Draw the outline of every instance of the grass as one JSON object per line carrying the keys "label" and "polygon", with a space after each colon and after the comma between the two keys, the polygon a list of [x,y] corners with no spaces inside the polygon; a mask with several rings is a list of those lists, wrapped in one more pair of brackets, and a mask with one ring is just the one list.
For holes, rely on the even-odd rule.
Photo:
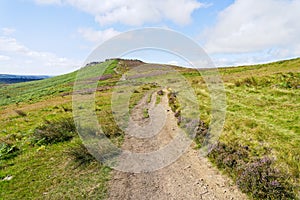
{"label": "grass", "polygon": [[[273,161],[270,166],[263,165],[265,170],[275,170],[280,178],[277,179],[285,179],[280,182],[286,185],[285,192],[292,191],[293,195],[299,195],[300,153],[300,131],[299,127],[300,105],[300,92],[299,88],[300,82],[299,58],[297,60],[245,67],[220,69],[220,73],[224,81],[227,97],[227,108],[226,119],[223,132],[219,141],[227,148],[232,148],[238,152],[245,146],[249,149],[248,161],[244,164],[248,170],[253,165],[266,156]],[[201,79],[194,76],[189,80],[196,90],[198,98],[202,102],[201,109],[201,119],[208,125],[210,121],[210,101],[207,90]],[[238,159],[232,157],[232,151],[224,155],[231,156],[229,160],[226,156],[220,157],[211,156],[211,161],[222,170],[223,170],[238,182],[238,178],[242,172],[238,170],[236,165],[226,164],[230,161],[238,162]],[[253,184],[251,189],[240,187],[254,199],[281,199],[279,198],[291,199],[292,197],[288,195],[285,197],[276,196],[276,191],[262,189],[260,185]],[[250,184],[251,173],[248,175],[244,175],[244,182]],[[218,156],[222,154],[219,149],[216,153]],[[272,182],[270,178],[270,181],[266,183],[265,187]],[[284,190],[279,192],[284,195]],[[267,193],[271,193],[268,197]]]}
{"label": "grass", "polygon": [[[94,161],[82,146],[78,137],[74,133],[72,128],[67,126],[63,119],[72,119],[72,89],[76,72],[69,74],[39,81],[0,86],[0,118],[1,122],[0,135],[0,179],[12,176],[11,180],[0,181],[0,199],[102,199],[106,197],[107,187],[111,169]],[[248,193],[250,198],[263,199],[290,198],[294,195],[299,194],[300,154],[300,127],[299,123],[300,109],[300,58],[268,64],[220,69],[220,74],[224,82],[227,98],[227,110],[224,128],[219,145],[214,148],[210,156],[211,161],[234,180],[244,192]],[[113,89],[121,75],[115,73],[114,69],[119,67],[117,61],[113,61],[104,74],[100,79],[95,97],[95,108],[97,116],[106,136],[120,147],[124,138],[123,132],[116,126],[111,108],[111,97]],[[196,70],[181,68],[176,68],[194,88],[200,103],[201,133],[196,139],[200,147],[211,119],[210,110],[211,106],[209,92],[203,79]],[[155,85],[148,84],[139,86],[130,98],[130,108],[137,104],[144,95],[157,89]],[[175,113],[181,110],[175,98],[171,98],[172,109]],[[260,178],[264,174],[269,181],[262,182]],[[156,94],[156,103],[160,102],[161,96]],[[93,74],[87,74],[87,78],[95,78]],[[32,138],[37,138],[38,144],[32,142]],[[42,139],[47,137],[56,135],[53,139]],[[63,137],[70,132],[72,137]],[[126,69],[130,67],[123,63]]]}
{"label": "grass", "polygon": [[18,155],[20,149],[14,144],[3,140],[3,141],[0,142],[0,160],[6,160],[14,157]]}
{"label": "grass", "polygon": [[1,181],[0,186],[0,197],[4,199],[67,199],[87,199],[101,199],[105,197],[106,188],[105,183],[109,176],[110,169],[106,167],[102,166],[95,162],[87,167],[74,169],[74,164],[69,161],[69,156],[65,152],[71,144],[63,143],[65,144],[55,145],[42,151],[36,151],[36,149],[32,149],[10,161],[5,164],[8,166],[1,170],[0,175],[1,178],[5,177],[9,175],[13,178],[9,181]]}
{"label": "grass", "polygon": [[[12,84],[0,89],[0,93],[9,93],[9,102],[6,95],[0,95],[0,105],[1,120],[0,139],[10,143],[1,143],[0,176],[0,199],[105,199],[107,189],[106,184],[109,179],[111,169],[96,162],[80,144],[80,140],[75,132],[72,116],[72,106],[71,102],[72,82],[74,83],[75,73],[52,78],[47,81],[39,81],[28,83]],[[108,90],[102,90],[96,93],[96,99],[97,105],[100,109],[96,112],[108,116],[111,111],[109,108],[110,99],[105,97],[110,97],[111,91],[108,87]],[[107,133],[111,138],[115,139],[115,143],[121,142],[122,138],[121,133],[117,133],[116,125],[112,123],[112,118],[105,117],[99,119],[100,123],[104,126]],[[113,85],[117,78],[114,73],[110,80],[103,80],[99,82],[100,88],[103,81]],[[7,177],[12,177],[11,180],[1,181]],[[116,66],[111,66],[108,70],[109,73],[112,69]]]}
{"label": "grass", "polygon": [[73,118],[59,118],[61,119],[57,119],[50,121],[45,121],[44,124],[36,128],[35,129],[33,135],[33,141],[37,144],[42,145],[53,144],[55,143],[68,141],[70,140],[77,135],[76,130],[76,129]]}
{"label": "grass", "polygon": [[149,113],[147,108],[144,108],[143,111],[143,117],[144,119],[149,118]]}
{"label": "grass", "polygon": [[75,145],[69,148],[66,153],[70,156],[77,165],[75,168],[82,166],[87,166],[93,162],[97,162],[95,158],[91,155],[87,149],[83,144],[81,141]]}
{"label": "grass", "polygon": [[0,89],[0,106],[6,106],[4,105],[14,104],[18,105],[21,103],[33,103],[48,99],[57,96],[62,95],[65,93],[72,91],[72,81],[74,81],[76,73],[74,71],[73,73],[51,78],[50,80],[46,79],[38,81],[28,82],[2,86]]}

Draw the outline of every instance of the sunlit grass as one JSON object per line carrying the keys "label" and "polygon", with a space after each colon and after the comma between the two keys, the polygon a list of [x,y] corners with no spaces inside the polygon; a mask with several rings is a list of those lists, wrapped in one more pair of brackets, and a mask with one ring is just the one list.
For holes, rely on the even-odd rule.
{"label": "sunlit grass", "polygon": [[[109,178],[110,169],[96,162],[75,169],[76,164],[66,152],[78,143],[79,137],[75,137],[70,141],[46,145],[42,147],[32,143],[32,137],[35,129],[45,123],[62,117],[72,117],[72,91],[76,73],[73,73],[40,81],[1,86],[0,91],[0,117],[1,123],[0,138],[8,140],[19,149],[16,156],[6,160],[0,160],[0,179],[12,176],[10,181],[0,181],[0,198],[9,199],[35,199],[40,198],[51,199],[74,198],[79,199],[104,198],[107,189],[106,185]],[[300,162],[300,126],[299,122],[300,110],[300,59],[261,65],[220,69],[220,74],[224,82],[227,100],[226,120],[220,141],[225,144],[238,144],[249,148],[250,159],[260,158],[266,155],[274,159],[274,167],[283,171],[289,175],[288,181],[295,186],[299,186]],[[113,112],[111,108],[113,88],[122,76],[115,73],[116,61],[106,71],[106,78],[98,82],[98,90],[95,96],[95,112],[106,136],[119,146],[122,144],[124,137],[123,132],[117,126],[114,120]],[[208,125],[211,120],[211,109],[210,94],[204,81],[197,70],[177,68],[192,86],[198,98],[200,111],[200,119]],[[159,89],[155,85],[145,84],[137,88],[130,97],[129,110],[138,104],[145,94],[152,93]],[[160,95],[156,95],[156,104],[161,101]],[[149,103],[152,95],[148,95],[147,102]],[[148,111],[144,110],[145,118]],[[233,177],[238,175],[233,173]]]}

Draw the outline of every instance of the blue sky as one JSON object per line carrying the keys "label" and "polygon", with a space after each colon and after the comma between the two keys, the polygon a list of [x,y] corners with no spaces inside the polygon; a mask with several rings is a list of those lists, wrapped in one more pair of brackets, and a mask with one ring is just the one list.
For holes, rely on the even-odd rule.
{"label": "blue sky", "polygon": [[[73,71],[82,65],[87,56],[99,45],[104,41],[122,32],[145,27],[157,27],[168,28],[179,32],[191,38],[201,45],[213,60],[216,66],[234,66],[238,65],[260,63],[296,57],[300,56],[300,24],[298,20],[300,16],[300,1],[294,0],[266,0],[262,1],[244,0],[202,0],[141,0],[137,1],[131,0],[15,0],[9,1],[0,0],[0,73],[11,74],[42,74],[53,75],[62,74]],[[151,58],[147,52],[139,52],[128,56],[151,62],[177,63],[182,64],[179,59],[171,55],[163,54],[154,57],[155,52],[151,52]]]}

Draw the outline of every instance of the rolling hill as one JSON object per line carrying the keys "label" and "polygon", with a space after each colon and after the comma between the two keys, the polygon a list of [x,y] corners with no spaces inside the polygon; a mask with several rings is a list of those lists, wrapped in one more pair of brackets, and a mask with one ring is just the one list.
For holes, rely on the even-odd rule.
{"label": "rolling hill", "polygon": [[0,74],[0,83],[4,84],[8,84],[24,82],[39,80],[46,79],[46,78],[50,78],[50,76],[37,76],[21,75],[12,75],[4,74]]}
{"label": "rolling hill", "polygon": [[[18,83],[1,86],[0,91],[0,199],[105,199],[111,190],[108,186],[109,181],[114,179],[113,170],[106,166],[95,161],[82,144],[76,132],[72,112],[72,99],[73,87],[77,71],[69,74],[31,82]],[[299,199],[300,161],[300,59],[294,59],[259,65],[222,68],[218,71],[224,83],[227,99],[226,119],[223,131],[218,144],[213,147],[208,155],[210,162],[217,168],[225,174],[251,199]],[[114,59],[102,77],[89,77],[99,79],[95,97],[95,109],[100,123],[103,127],[104,132],[116,145],[121,146],[126,139],[123,131],[119,129],[114,120],[111,107],[111,98],[113,90],[123,73],[143,63],[136,60]],[[211,120],[211,105],[209,91],[205,82],[197,70],[174,67],[190,84],[196,93],[199,103],[201,124],[195,140],[196,146],[201,147]],[[156,92],[160,87],[151,84],[142,86],[133,93],[130,100],[130,109],[134,108],[141,100],[148,91]],[[173,100],[170,104],[176,113],[180,107],[172,105]],[[100,67],[99,62],[86,67]],[[148,110],[144,110],[146,119]]]}

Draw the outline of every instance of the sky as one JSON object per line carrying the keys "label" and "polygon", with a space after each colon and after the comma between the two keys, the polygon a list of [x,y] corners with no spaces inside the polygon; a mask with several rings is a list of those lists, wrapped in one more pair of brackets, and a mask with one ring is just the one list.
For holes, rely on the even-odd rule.
{"label": "sky", "polygon": [[[146,27],[158,27],[176,31],[192,39],[202,47],[218,67],[254,64],[299,57],[300,53],[300,11],[300,0],[265,0],[261,1],[247,0],[116,0],[0,0],[0,74],[56,75],[63,74],[73,71],[82,66],[85,60],[95,48],[111,38],[123,32]],[[136,58],[149,62],[179,64],[184,64],[180,59],[168,53],[140,51],[126,56],[128,58]]]}

